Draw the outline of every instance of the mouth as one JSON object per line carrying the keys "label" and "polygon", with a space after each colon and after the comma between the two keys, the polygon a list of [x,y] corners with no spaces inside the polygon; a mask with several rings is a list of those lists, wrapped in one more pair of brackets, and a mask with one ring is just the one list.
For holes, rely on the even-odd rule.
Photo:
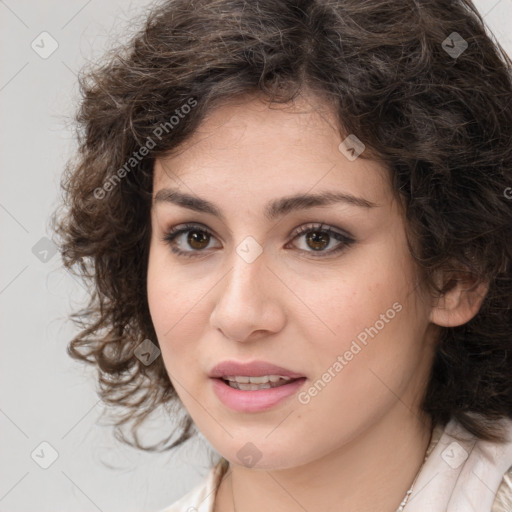
{"label": "mouth", "polygon": [[238,412],[251,413],[263,412],[276,407],[298,392],[306,380],[304,375],[271,363],[263,361],[242,362],[234,361],[223,361],[212,368],[208,375],[213,383],[212,389],[220,401],[229,408]]}
{"label": "mouth", "polygon": [[280,387],[290,384],[300,379],[277,375],[265,375],[257,377],[245,376],[229,376],[220,378],[225,384],[234,389],[245,391],[255,391]]}
{"label": "mouth", "polygon": [[218,364],[211,369],[208,376],[212,378],[221,378],[228,381],[240,384],[262,384],[266,383],[273,384],[277,383],[280,384],[279,380],[285,380],[296,379],[305,377],[304,375],[274,364],[264,361],[240,362],[227,360]]}

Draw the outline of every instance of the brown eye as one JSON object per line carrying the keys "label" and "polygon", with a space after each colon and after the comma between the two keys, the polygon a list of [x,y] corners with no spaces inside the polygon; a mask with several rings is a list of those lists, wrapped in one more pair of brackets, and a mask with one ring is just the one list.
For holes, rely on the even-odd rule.
{"label": "brown eye", "polygon": [[[286,245],[290,245],[301,252],[317,257],[327,257],[340,252],[346,249],[356,241],[348,235],[320,224],[304,226],[297,230],[293,239]],[[216,239],[214,235],[207,229],[195,224],[187,224],[171,228],[164,236],[161,240],[168,244],[172,252],[180,256],[187,257],[200,257],[208,255],[210,251],[207,251],[211,241]],[[293,241],[303,239],[302,247],[298,247]]]}
{"label": "brown eye", "polygon": [[181,256],[187,257],[198,256],[202,256],[208,253],[204,250],[209,246],[211,241],[214,237],[210,231],[197,225],[182,225],[171,228],[165,235],[162,240],[170,246],[172,252]]}
{"label": "brown eye", "polygon": [[197,231],[190,230],[187,238],[187,242],[191,248],[199,250],[203,249],[207,247],[210,239],[210,235],[204,231],[200,231],[196,230]]}
{"label": "brown eye", "polygon": [[298,248],[303,252],[316,257],[327,257],[342,251],[347,248],[356,241],[346,234],[339,232],[321,224],[319,225],[310,225],[304,226],[298,229],[292,241],[303,239],[303,244],[297,244],[303,246]]}
{"label": "brown eye", "polygon": [[316,251],[325,249],[329,244],[330,236],[324,232],[314,231],[308,233],[306,237],[306,242],[310,248]]}

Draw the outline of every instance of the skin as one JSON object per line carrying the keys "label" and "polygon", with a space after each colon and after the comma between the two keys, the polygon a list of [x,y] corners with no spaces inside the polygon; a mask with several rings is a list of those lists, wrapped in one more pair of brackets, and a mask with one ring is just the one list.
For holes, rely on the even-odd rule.
{"label": "skin", "polygon": [[[428,380],[439,325],[460,325],[476,314],[486,289],[478,286],[467,296],[463,281],[440,301],[429,297],[406,245],[404,214],[391,188],[390,173],[376,161],[360,158],[350,162],[338,149],[342,138],[327,104],[314,95],[300,96],[295,103],[270,107],[255,95],[215,108],[181,150],[155,162],[153,194],[168,187],[209,200],[221,210],[226,220],[167,202],[153,202],[151,214],[152,232],[147,280],[150,311],[168,374],[190,416],[214,448],[230,462],[230,469],[217,491],[215,512],[236,510],[242,512],[257,512],[266,508],[285,512],[301,510],[394,512],[421,467],[433,426],[419,408]],[[357,335],[374,324],[397,302],[403,308],[305,405],[292,396],[266,412],[240,413],[225,407],[213,392],[208,372],[216,364],[229,358],[240,361],[265,360],[306,375],[305,391],[350,347]],[[324,190],[346,192],[377,204],[371,209],[340,203],[292,212],[271,222],[263,216],[264,205],[270,200],[300,192],[315,193]],[[295,229],[313,222],[349,234],[355,241],[337,253],[329,253],[340,244],[333,236],[320,254],[303,234],[294,240]],[[169,228],[185,223],[199,223],[213,234],[200,246],[187,244],[187,233],[180,235],[174,245],[197,256],[188,258],[174,254],[164,237]],[[235,250],[247,236],[253,236],[264,252],[249,264]],[[253,467],[245,467],[236,454],[248,441],[254,444],[262,456]]]}

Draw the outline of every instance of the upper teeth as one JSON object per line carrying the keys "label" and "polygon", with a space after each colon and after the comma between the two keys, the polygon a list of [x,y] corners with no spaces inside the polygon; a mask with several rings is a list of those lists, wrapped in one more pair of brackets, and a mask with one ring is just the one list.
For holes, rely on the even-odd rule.
{"label": "upper teeth", "polygon": [[275,375],[267,375],[258,377],[240,376],[227,376],[223,379],[240,383],[245,383],[262,384],[270,382],[274,383],[279,381],[280,379],[287,380],[291,380],[291,378],[283,376]]}

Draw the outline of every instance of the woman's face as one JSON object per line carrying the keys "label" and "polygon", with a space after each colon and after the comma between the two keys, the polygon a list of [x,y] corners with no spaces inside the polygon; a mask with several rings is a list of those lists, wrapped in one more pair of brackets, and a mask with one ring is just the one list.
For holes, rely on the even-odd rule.
{"label": "woman's face", "polygon": [[[152,215],[152,231],[147,282],[150,311],[168,374],[190,416],[215,449],[228,460],[261,468],[284,468],[302,465],[342,448],[356,437],[378,425],[394,426],[415,415],[427,384],[432,358],[432,338],[429,319],[430,303],[421,285],[406,243],[403,217],[393,196],[388,172],[377,163],[340,151],[335,119],[320,101],[312,108],[313,97],[285,106],[269,107],[255,97],[215,109],[179,154],[155,162]],[[282,371],[261,366],[218,370],[222,377],[276,375],[294,377],[287,384],[269,389],[236,389],[222,380],[211,376],[215,366],[226,361],[244,364],[263,362],[279,366]],[[170,240],[164,240],[172,229],[189,229]],[[291,199],[296,195],[312,196],[298,200]]]}

